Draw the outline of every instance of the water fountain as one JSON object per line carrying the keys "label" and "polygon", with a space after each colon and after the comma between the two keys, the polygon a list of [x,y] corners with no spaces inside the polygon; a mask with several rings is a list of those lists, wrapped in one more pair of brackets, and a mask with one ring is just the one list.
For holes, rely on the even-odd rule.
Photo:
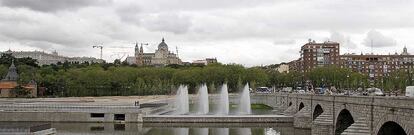
{"label": "water fountain", "polygon": [[221,88],[219,99],[218,108],[217,114],[222,115],[228,115],[229,113],[229,100],[228,89],[227,84],[223,84]]}
{"label": "water fountain", "polygon": [[194,98],[196,106],[193,110],[189,111],[195,113],[189,113],[188,94],[187,87],[181,86],[177,93],[177,111],[171,115],[154,115],[144,116],[143,119],[144,122],[156,123],[160,122],[177,123],[257,123],[268,122],[272,123],[287,122],[291,122],[293,121],[292,117],[288,116],[272,115],[256,115],[252,114],[251,106],[250,91],[249,84],[246,84],[239,94],[238,99],[238,106],[233,115],[233,111],[230,111],[229,104],[230,97],[227,88],[226,84],[223,84],[220,94],[213,95],[212,102],[218,104],[220,104],[215,107],[221,106],[225,107],[220,107],[220,111],[210,112],[209,107],[209,97],[207,89],[207,86],[204,84],[199,87],[197,97],[199,98]]}
{"label": "water fountain", "polygon": [[[201,115],[205,115],[209,113],[209,98],[207,86],[206,84],[202,84],[198,90],[197,99],[195,110],[196,114]],[[189,101],[188,90],[187,86],[180,86],[177,92],[176,101],[176,110],[174,114],[180,114],[178,115],[188,114],[189,112]],[[223,84],[220,91],[216,114],[219,115],[228,115],[229,113],[230,108],[229,103],[229,97],[227,84]],[[239,102],[237,114],[243,114],[241,115],[251,114],[251,108],[250,95],[249,86],[250,85],[246,84],[241,93],[239,97]]]}
{"label": "water fountain", "polygon": [[176,109],[175,114],[187,114],[189,111],[189,103],[188,90],[187,86],[180,85],[178,90],[177,92],[175,105]]}
{"label": "water fountain", "polygon": [[242,91],[240,98],[239,110],[239,114],[251,114],[251,108],[250,95],[249,84],[246,84]]}
{"label": "water fountain", "polygon": [[204,115],[208,113],[209,111],[209,105],[208,94],[208,90],[206,84],[204,84],[199,88],[198,95],[197,114],[201,114]]}

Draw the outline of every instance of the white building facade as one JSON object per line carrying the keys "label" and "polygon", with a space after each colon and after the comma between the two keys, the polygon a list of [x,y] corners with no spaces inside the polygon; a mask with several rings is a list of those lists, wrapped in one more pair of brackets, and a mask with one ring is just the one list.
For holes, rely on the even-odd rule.
{"label": "white building facade", "polygon": [[86,63],[84,62],[91,63],[102,63],[105,61],[104,60],[91,57],[69,57],[58,55],[58,53],[56,52],[48,53],[40,51],[13,51],[9,50],[5,52],[0,52],[3,53],[8,53],[12,55],[13,57],[18,58],[25,58],[30,57],[28,58],[36,59],[38,63],[37,64],[41,66],[44,65],[48,65],[67,62],[74,63]]}

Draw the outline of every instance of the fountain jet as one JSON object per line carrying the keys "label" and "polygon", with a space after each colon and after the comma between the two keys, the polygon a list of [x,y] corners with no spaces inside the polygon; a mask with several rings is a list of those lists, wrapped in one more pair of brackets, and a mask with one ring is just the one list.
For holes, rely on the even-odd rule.
{"label": "fountain jet", "polygon": [[189,111],[189,103],[188,90],[187,86],[181,85],[180,85],[178,90],[177,92],[175,105],[176,109],[175,114],[187,114]]}
{"label": "fountain jet", "polygon": [[198,95],[198,106],[197,113],[200,114],[204,115],[208,113],[209,111],[209,105],[208,94],[208,90],[206,84],[204,84],[199,88]]}
{"label": "fountain jet", "polygon": [[250,95],[249,84],[246,84],[242,91],[239,102],[240,103],[239,106],[239,114],[251,114],[251,108]]}
{"label": "fountain jet", "polygon": [[223,84],[221,88],[219,100],[219,102],[217,114],[222,115],[228,115],[229,113],[229,100],[228,89],[227,84]]}

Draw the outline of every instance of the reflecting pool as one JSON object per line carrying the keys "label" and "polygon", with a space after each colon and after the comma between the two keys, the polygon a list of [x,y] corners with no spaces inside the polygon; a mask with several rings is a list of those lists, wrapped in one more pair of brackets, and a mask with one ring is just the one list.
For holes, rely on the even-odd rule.
{"label": "reflecting pool", "polygon": [[143,124],[131,123],[120,123],[116,124],[110,123],[52,123],[52,127],[56,129],[58,134],[69,135],[111,135],[115,134],[124,135],[310,135],[312,130],[297,129],[293,128],[293,124],[273,124],[251,123],[196,123],[147,123]]}

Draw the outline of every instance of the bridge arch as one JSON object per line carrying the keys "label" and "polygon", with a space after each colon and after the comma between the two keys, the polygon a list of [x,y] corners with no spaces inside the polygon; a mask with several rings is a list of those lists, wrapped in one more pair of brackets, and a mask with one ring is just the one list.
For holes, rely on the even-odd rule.
{"label": "bridge arch", "polygon": [[297,111],[299,111],[305,107],[302,101],[299,106],[299,110]]}
{"label": "bridge arch", "polygon": [[318,103],[315,107],[315,108],[313,112],[313,119],[311,120],[315,120],[319,115],[321,115],[324,111],[321,105],[319,104]]}
{"label": "bridge arch", "polygon": [[381,127],[377,135],[407,135],[406,131],[397,123],[392,121],[387,121],[389,122],[384,123]]}
{"label": "bridge arch", "polygon": [[340,135],[342,133],[350,126],[355,122],[353,117],[349,110],[345,109],[343,109],[343,111],[342,109],[337,117],[336,122],[335,135]]}

